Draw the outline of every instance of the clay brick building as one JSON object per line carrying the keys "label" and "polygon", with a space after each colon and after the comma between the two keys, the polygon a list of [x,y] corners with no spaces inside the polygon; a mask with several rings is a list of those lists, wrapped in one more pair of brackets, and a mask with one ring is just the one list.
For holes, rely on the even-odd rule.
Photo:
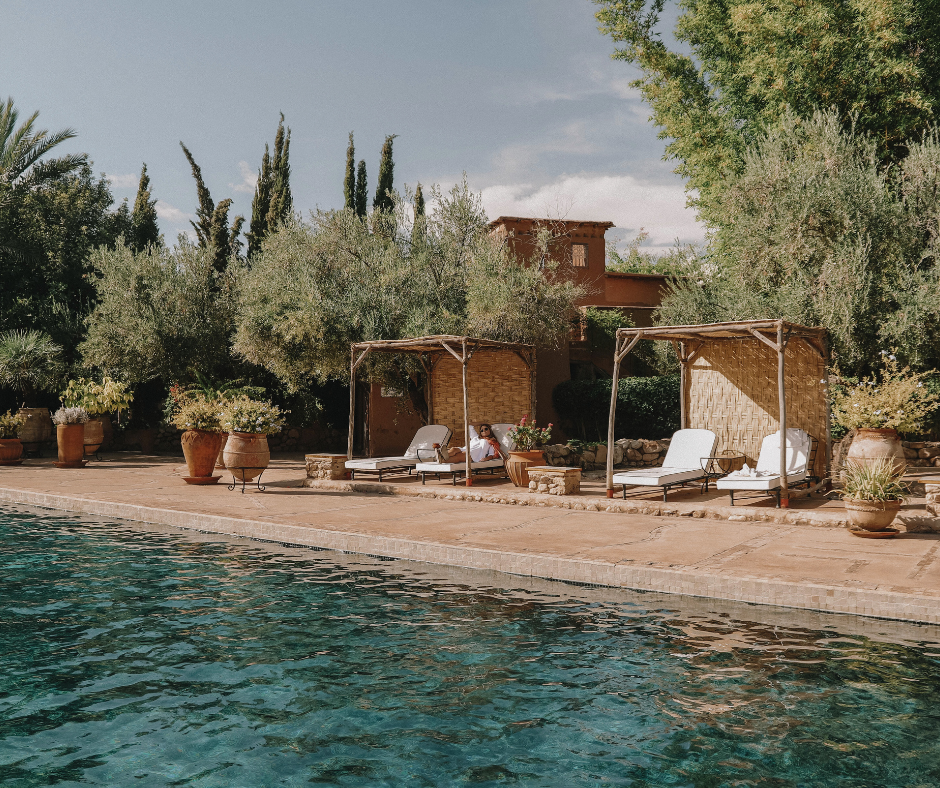
{"label": "clay brick building", "polygon": [[[536,236],[541,226],[548,228],[552,235],[548,256],[558,265],[555,276],[563,276],[586,288],[586,294],[577,306],[615,309],[630,317],[636,326],[651,326],[653,310],[660,304],[667,277],[659,275],[614,273],[606,270],[606,231],[614,226],[611,222],[556,220],[502,216],[490,223],[491,232],[505,239],[517,257],[528,259],[537,254]],[[560,382],[580,377],[609,376],[612,366],[611,353],[592,353],[585,335],[575,325],[568,340],[559,348],[537,348],[537,419],[540,424],[560,422],[552,404],[552,391]],[[366,422],[370,457],[396,454],[404,449],[420,423],[418,416],[403,409],[396,392],[384,391],[375,383],[369,391]],[[565,437],[558,432],[555,438]]]}

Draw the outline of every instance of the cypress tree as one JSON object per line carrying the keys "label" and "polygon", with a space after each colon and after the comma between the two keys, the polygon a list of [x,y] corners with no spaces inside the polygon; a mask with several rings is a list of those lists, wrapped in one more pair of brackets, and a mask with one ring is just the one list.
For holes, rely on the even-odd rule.
{"label": "cypress tree", "polygon": [[196,163],[191,153],[184,144],[180,141],[182,149],[192,168],[193,177],[196,181],[199,206],[197,210],[197,222],[190,222],[196,232],[199,248],[204,248],[210,245],[213,229],[213,218],[215,210],[215,206],[208,189],[203,180],[200,167]]}
{"label": "cypress tree", "polygon": [[[210,225],[209,243],[213,248],[213,266],[217,272],[222,273],[226,268],[230,254],[232,236],[231,236],[228,224],[228,212],[232,203],[232,199],[226,198],[219,203],[214,209]],[[242,218],[238,217],[236,221],[240,230]]]}
{"label": "cypress tree", "polygon": [[270,204],[267,216],[267,231],[271,231],[279,224],[287,219],[292,211],[292,198],[289,181],[290,174],[289,157],[290,136],[291,132],[290,128],[284,129],[284,116],[281,112],[274,145],[274,156],[271,169],[273,180],[271,188]]}
{"label": "cypress tree", "polygon": [[373,210],[389,211],[393,210],[393,202],[390,194],[393,188],[393,177],[394,165],[392,153],[393,141],[397,135],[390,135],[386,137],[381,152],[381,158],[376,192],[373,202]]}
{"label": "cypress tree", "polygon": [[418,183],[416,189],[414,200],[414,220],[411,239],[413,245],[418,245],[425,239],[426,217],[426,208],[421,185],[422,184]]}
{"label": "cypress tree", "polygon": [[355,150],[353,132],[350,132],[346,160],[346,168],[344,182],[344,196],[345,208],[351,210],[355,210],[356,190],[355,155]]}
{"label": "cypress tree", "polygon": [[356,215],[364,219],[367,212],[367,179],[366,164],[364,160],[359,160],[356,180],[355,205]]}
{"label": "cypress tree", "polygon": [[271,165],[269,149],[266,143],[260,171],[259,172],[252,204],[252,210],[251,219],[247,235],[248,243],[247,254],[249,261],[260,247],[262,240],[266,233],[267,227],[267,216],[270,206],[271,170]]}
{"label": "cypress tree", "polygon": [[137,252],[141,251],[149,245],[158,246],[161,242],[156,210],[156,199],[151,199],[150,182],[145,162],[143,165],[137,193],[131,218],[132,231],[129,245]]}

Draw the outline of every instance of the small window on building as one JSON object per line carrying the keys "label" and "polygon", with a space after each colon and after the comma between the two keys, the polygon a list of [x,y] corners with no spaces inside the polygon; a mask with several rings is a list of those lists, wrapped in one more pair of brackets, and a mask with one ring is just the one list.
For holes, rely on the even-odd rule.
{"label": "small window on building", "polygon": [[582,244],[576,243],[572,245],[572,263],[574,267],[588,267],[588,248],[587,244]]}

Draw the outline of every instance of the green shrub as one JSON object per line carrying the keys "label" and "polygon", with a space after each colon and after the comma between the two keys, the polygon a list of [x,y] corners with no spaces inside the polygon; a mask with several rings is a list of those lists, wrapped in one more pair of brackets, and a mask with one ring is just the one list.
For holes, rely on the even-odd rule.
{"label": "green shrub", "polygon": [[[615,438],[638,438],[653,439],[671,436],[680,427],[679,375],[651,377],[632,377],[619,380],[615,430]],[[575,380],[562,382],[553,390],[553,402],[563,429],[572,438],[585,442],[606,441],[611,392],[611,379],[592,381]]]}

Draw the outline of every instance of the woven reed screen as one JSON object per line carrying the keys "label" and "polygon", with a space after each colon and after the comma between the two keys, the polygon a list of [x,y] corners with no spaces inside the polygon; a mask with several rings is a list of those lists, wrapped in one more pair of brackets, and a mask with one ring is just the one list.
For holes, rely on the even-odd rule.
{"label": "woven reed screen", "polygon": [[[727,449],[744,454],[751,467],[755,465],[763,438],[779,429],[779,405],[777,381],[777,354],[757,340],[708,341],[692,364],[687,399],[690,428],[711,429],[718,437],[718,451]],[[814,473],[821,478],[825,477],[825,444],[827,425],[825,391],[821,381],[824,377],[824,361],[799,339],[790,339],[785,352],[785,385],[788,428],[800,428],[819,442]]]}
{"label": "woven reed screen", "polygon": [[[468,363],[468,393],[470,423],[517,423],[523,415],[530,414],[533,398],[534,379],[528,367],[519,356],[510,351],[477,352]],[[431,417],[433,423],[446,425],[453,430],[452,445],[463,445],[463,410],[462,365],[448,354],[441,357],[432,370],[431,393],[432,406]]]}

